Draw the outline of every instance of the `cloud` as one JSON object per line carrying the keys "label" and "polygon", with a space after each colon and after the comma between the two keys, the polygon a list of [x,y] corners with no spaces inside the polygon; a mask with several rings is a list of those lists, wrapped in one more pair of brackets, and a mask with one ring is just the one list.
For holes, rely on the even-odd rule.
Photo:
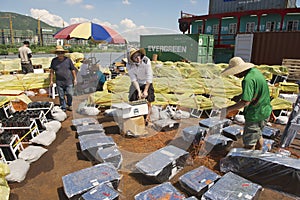
{"label": "cloud", "polygon": [[81,3],[83,1],[81,0],[66,0],[65,3],[68,4],[72,5]]}
{"label": "cloud", "polygon": [[84,5],[84,8],[88,10],[90,10],[94,9],[94,6],[89,4],[85,4],[87,5]]}
{"label": "cloud", "polygon": [[48,11],[44,9],[32,9],[34,8],[30,9],[31,16],[36,19],[38,19],[38,18],[42,21],[50,25],[58,27],[63,27],[63,25],[66,26],[69,24],[65,22],[62,17],[59,16],[51,13]]}
{"label": "cloud", "polygon": [[130,0],[122,0],[122,4],[128,5],[132,4],[128,1]]}
{"label": "cloud", "polygon": [[122,20],[121,20],[120,24],[124,27],[129,29],[130,28],[136,28],[136,24],[131,20],[127,18],[126,18]]}
{"label": "cloud", "polygon": [[193,4],[196,4],[198,2],[195,0],[191,0],[189,1]]}
{"label": "cloud", "polygon": [[85,22],[89,22],[91,20],[84,18],[70,18],[70,24],[73,24]]}

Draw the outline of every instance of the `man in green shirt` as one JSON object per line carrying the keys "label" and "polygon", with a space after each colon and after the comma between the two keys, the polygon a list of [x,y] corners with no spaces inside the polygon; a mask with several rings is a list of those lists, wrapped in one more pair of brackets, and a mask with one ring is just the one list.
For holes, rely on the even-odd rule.
{"label": "man in green shirt", "polygon": [[268,85],[266,80],[262,74],[258,69],[254,68],[254,64],[245,62],[239,57],[233,57],[229,62],[229,67],[222,71],[222,75],[234,75],[239,78],[244,77],[242,84],[242,90],[241,99],[235,104],[225,109],[226,113],[243,108],[245,108],[243,112],[245,119],[245,123],[243,135],[243,139],[244,147],[248,149],[257,149],[262,150],[263,144],[262,130],[270,115],[272,111],[272,108],[270,102],[270,95]]}

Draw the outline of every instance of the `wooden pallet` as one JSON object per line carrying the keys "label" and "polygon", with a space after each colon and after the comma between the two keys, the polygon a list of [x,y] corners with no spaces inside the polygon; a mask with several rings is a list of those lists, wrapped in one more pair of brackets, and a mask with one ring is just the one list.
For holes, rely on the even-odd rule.
{"label": "wooden pallet", "polygon": [[288,79],[288,81],[293,81],[291,82],[299,81],[300,79],[300,59],[283,59],[282,64],[282,65],[287,67],[289,72]]}

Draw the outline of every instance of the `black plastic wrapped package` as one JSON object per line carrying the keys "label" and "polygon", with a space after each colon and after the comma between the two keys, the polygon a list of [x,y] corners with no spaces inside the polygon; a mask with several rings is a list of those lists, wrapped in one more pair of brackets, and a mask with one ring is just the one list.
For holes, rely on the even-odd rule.
{"label": "black plastic wrapped package", "polygon": [[153,122],[154,126],[154,130],[155,129],[158,131],[170,131],[178,128],[179,127],[179,123],[177,121],[167,118],[168,119],[164,119],[158,120]]}
{"label": "black plastic wrapped package", "polygon": [[83,118],[73,119],[72,122],[73,126],[78,127],[76,126],[90,125],[95,124],[99,124],[99,121],[98,123],[97,119],[90,117],[85,117],[87,118]]}
{"label": "black plastic wrapped package", "polygon": [[138,170],[147,177],[157,182],[161,183],[168,180],[184,167],[186,160],[188,156],[188,152],[185,151],[179,148],[172,145],[168,145],[150,154],[140,161],[135,165]]}
{"label": "black plastic wrapped package", "polygon": [[87,125],[77,126],[76,129],[78,131],[76,131],[78,135],[83,135],[93,133],[101,133],[105,134],[105,132],[102,124],[89,124],[91,125]]}
{"label": "black plastic wrapped package", "polygon": [[206,135],[207,131],[208,128],[205,128],[198,125],[194,125],[196,126],[191,126],[187,127],[182,130],[182,136],[184,141],[194,143],[199,143],[200,141],[200,140],[204,139],[205,135]]}
{"label": "black plastic wrapped package", "polygon": [[114,189],[106,184],[101,184],[97,186],[85,193],[81,196],[80,200],[117,200],[119,196],[119,193]]}
{"label": "black plastic wrapped package", "polygon": [[262,136],[265,138],[271,139],[275,139],[280,133],[280,130],[278,129],[267,126],[265,126],[262,131]]}
{"label": "black plastic wrapped package", "polygon": [[179,178],[179,182],[184,191],[191,195],[193,195],[197,197],[201,197],[220,177],[219,175],[204,166],[201,166],[197,168],[186,173]]}
{"label": "black plastic wrapped package", "polygon": [[221,119],[218,117],[213,117],[209,118],[203,119],[199,121],[199,125],[205,127],[209,128],[208,133],[209,134],[220,134],[222,132],[222,128],[226,127],[230,125],[232,121],[228,119]]}
{"label": "black plastic wrapped package", "polygon": [[213,134],[205,137],[204,142],[205,140],[205,149],[210,150],[214,149],[215,150],[219,150],[224,149],[230,147],[233,141],[233,140],[220,134]]}
{"label": "black plastic wrapped package", "polygon": [[112,147],[103,148],[99,148],[96,153],[96,160],[98,160],[100,162],[108,162],[112,163],[118,170],[120,168],[122,163],[123,159],[122,155],[117,146],[110,146]]}
{"label": "black plastic wrapped package", "polygon": [[246,179],[238,175],[231,172],[229,172],[222,176],[207,192],[206,191],[202,197],[203,200],[232,200],[236,199],[241,200],[251,200],[258,199],[260,193],[263,187]]}
{"label": "black plastic wrapped package", "polygon": [[263,153],[258,150],[248,150],[241,148],[234,148],[228,153],[226,157],[221,159],[220,164],[220,171],[225,172],[232,171],[248,179],[265,187],[284,192],[300,196],[300,160],[292,158],[279,154],[267,152]]}
{"label": "black plastic wrapped package", "polygon": [[109,183],[114,187],[112,188],[117,189],[121,177],[116,168],[110,163],[103,163],[94,166],[77,171],[66,175],[62,177],[63,184],[64,190],[65,193],[68,198],[76,198],[80,195],[89,190],[96,187],[97,186],[104,183]]}
{"label": "black plastic wrapped package", "polygon": [[176,200],[181,199],[185,199],[185,196],[178,191],[170,182],[167,182],[163,183],[154,187],[144,191],[134,196],[135,200],[152,200],[157,199],[155,200],[161,199]]}
{"label": "black plastic wrapped package", "polygon": [[96,158],[96,154],[98,149],[101,148],[105,148],[113,146],[117,145],[116,144],[111,136],[101,136],[100,134],[94,133],[96,134],[91,134],[79,136],[78,137],[79,142],[81,150],[86,157],[90,160],[94,161]]}
{"label": "black plastic wrapped package", "polygon": [[224,128],[223,127],[222,134],[225,136],[232,139],[232,140],[237,141],[237,139],[241,137],[243,133],[243,126],[237,125],[236,124],[234,125],[228,126]]}

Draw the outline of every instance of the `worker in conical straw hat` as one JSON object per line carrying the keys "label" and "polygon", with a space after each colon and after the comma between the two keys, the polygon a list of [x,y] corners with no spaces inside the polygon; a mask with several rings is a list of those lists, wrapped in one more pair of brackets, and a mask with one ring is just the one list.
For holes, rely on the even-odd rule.
{"label": "worker in conical straw hat", "polygon": [[244,108],[243,113],[245,120],[244,130],[243,135],[243,139],[244,147],[248,149],[262,149],[263,143],[262,130],[268,120],[271,113],[272,109],[270,102],[270,95],[268,85],[266,80],[262,73],[258,69],[254,67],[254,64],[246,62],[240,57],[233,57],[229,62],[229,66],[220,73],[223,75],[233,75],[239,78],[243,78],[242,83],[242,93],[240,96],[240,100],[235,104],[224,109],[222,109],[221,114],[223,116],[232,111],[237,110]]}
{"label": "worker in conical straw hat", "polygon": [[129,90],[129,101],[135,101],[141,99],[146,99],[148,104],[148,114],[146,117],[146,125],[150,122],[151,108],[151,104],[155,99],[153,84],[152,85],[153,77],[153,73],[150,60],[145,54],[144,50],[142,49],[131,48],[128,53],[128,62],[126,66],[127,68],[128,74],[131,80],[131,84]]}

